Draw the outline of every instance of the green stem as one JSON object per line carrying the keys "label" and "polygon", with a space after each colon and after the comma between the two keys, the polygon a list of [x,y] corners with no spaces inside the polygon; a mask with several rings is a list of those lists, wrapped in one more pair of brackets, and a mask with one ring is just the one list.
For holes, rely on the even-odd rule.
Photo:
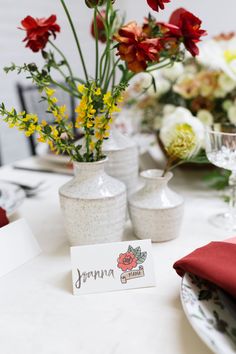
{"label": "green stem", "polygon": [[70,93],[69,94],[74,96],[78,98],[81,98],[81,96],[73,90],[71,90],[65,86],[53,80],[51,80],[51,83],[56,86],[59,87],[66,92]]}
{"label": "green stem", "polygon": [[153,66],[148,67],[151,69],[147,69],[146,72],[148,73],[153,71],[158,70],[170,65],[172,62],[173,61],[168,61],[168,62],[162,65],[151,67]]}
{"label": "green stem", "polygon": [[96,56],[95,73],[95,80],[97,84],[98,79],[98,75],[99,59],[99,54],[98,39],[98,35],[97,18],[97,9],[95,6],[94,13],[94,25],[95,41],[95,50]]}
{"label": "green stem", "polygon": [[[113,71],[112,80],[112,93],[113,91],[115,86],[116,78],[116,70]],[[115,65],[115,60],[114,55],[113,53],[112,60],[113,68]]]}
{"label": "green stem", "polygon": [[77,47],[80,57],[84,72],[87,83],[88,83],[89,80],[86,67],[84,60],[82,51],[80,45],[80,44],[75,28],[69,12],[67,7],[64,1],[65,0],[60,0],[61,3],[64,9],[71,27]]}
{"label": "green stem", "polygon": [[64,60],[68,69],[71,79],[73,80],[73,73],[68,61],[64,54],[53,42],[49,40],[49,42],[54,49],[59,53]]}
{"label": "green stem", "polygon": [[[120,61],[120,57],[114,64],[112,70],[110,74],[107,78],[106,80],[106,84],[104,88],[104,92],[106,92],[109,86],[110,81],[113,77],[114,73],[115,75],[116,68]],[[109,75],[109,70],[108,73]]]}

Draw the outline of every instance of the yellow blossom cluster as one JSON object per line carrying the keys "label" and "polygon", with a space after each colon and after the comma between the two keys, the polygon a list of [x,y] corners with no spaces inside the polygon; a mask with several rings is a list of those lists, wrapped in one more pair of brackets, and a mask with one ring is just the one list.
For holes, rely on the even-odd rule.
{"label": "yellow blossom cluster", "polygon": [[98,151],[100,148],[103,140],[108,138],[110,133],[110,125],[112,121],[112,114],[119,111],[116,103],[121,102],[120,95],[113,97],[112,92],[107,92],[103,95],[101,88],[96,85],[95,83],[91,83],[89,86],[81,85],[78,86],[78,90],[82,97],[79,104],[76,108],[75,112],[77,113],[76,122],[76,128],[83,129],[85,133],[85,139],[90,148],[91,152],[96,149]]}
{"label": "yellow blossom cluster", "polygon": [[48,144],[52,151],[57,151],[58,153],[60,149],[65,149],[65,136],[70,138],[71,128],[71,123],[67,123],[68,116],[67,109],[65,105],[61,106],[57,106],[58,99],[54,96],[55,90],[47,87],[44,91],[46,95],[45,99],[47,100],[48,104],[48,112],[52,113],[55,118],[55,124],[49,124],[44,118],[40,123],[38,116],[34,114],[29,114],[25,112],[21,112],[17,113],[14,108],[10,111],[7,111],[4,106],[0,107],[1,114],[4,116],[4,120],[8,123],[9,127],[11,128],[15,127],[21,131],[24,131],[26,136],[29,137],[35,133],[39,134],[38,135],[38,141],[44,143]]}

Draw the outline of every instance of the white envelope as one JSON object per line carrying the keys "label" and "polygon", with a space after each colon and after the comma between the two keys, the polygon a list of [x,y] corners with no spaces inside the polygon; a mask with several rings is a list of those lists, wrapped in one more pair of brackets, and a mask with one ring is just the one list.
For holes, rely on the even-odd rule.
{"label": "white envelope", "polygon": [[0,229],[0,277],[6,274],[22,265],[27,262],[41,253],[41,250],[31,230],[28,225],[24,219],[20,219],[16,221],[5,226]]}

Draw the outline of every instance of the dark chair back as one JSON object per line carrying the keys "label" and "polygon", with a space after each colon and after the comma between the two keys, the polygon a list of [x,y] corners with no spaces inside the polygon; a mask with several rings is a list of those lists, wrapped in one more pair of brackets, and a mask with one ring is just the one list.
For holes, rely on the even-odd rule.
{"label": "dark chair back", "polygon": [[[37,86],[30,85],[26,86],[18,83],[17,86],[17,91],[22,111],[24,111],[27,113],[33,113],[38,115],[39,121],[46,120],[50,124],[54,123],[54,118],[51,114],[47,113],[47,101],[42,101],[40,92],[38,90]],[[71,121],[74,123],[75,119],[75,100],[73,96],[59,88],[60,89],[56,88],[56,93],[55,95],[58,99],[58,105],[66,105],[68,109],[69,119]],[[36,155],[36,147],[37,143],[34,134],[28,138],[30,146],[30,150],[32,155]]]}

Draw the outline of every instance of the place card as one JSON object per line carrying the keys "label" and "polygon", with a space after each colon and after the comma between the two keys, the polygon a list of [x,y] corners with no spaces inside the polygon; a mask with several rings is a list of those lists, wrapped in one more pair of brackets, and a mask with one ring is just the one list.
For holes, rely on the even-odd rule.
{"label": "place card", "polygon": [[150,240],[141,240],[137,241],[133,241],[93,245],[83,246],[71,247],[72,277],[73,285],[73,291],[74,295],[123,290],[155,286],[155,280],[154,267],[152,253],[152,246]]}
{"label": "place card", "polygon": [[41,253],[41,250],[30,228],[27,223],[24,219],[20,219],[16,221],[11,223],[6,226],[0,228],[0,277],[6,274],[22,265],[27,262]]}

